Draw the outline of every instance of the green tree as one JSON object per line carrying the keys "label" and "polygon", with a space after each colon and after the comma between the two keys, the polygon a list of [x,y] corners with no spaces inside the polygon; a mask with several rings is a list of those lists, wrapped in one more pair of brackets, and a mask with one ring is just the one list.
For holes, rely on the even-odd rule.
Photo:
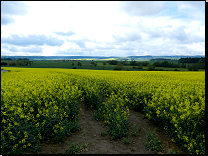
{"label": "green tree", "polygon": [[193,67],[192,69],[192,65],[188,65],[188,71],[192,71]]}
{"label": "green tree", "polygon": [[100,67],[103,69],[101,70],[105,70],[105,66]]}
{"label": "green tree", "polygon": [[121,63],[117,63],[117,66],[113,69],[116,70],[122,70],[123,66]]}
{"label": "green tree", "polygon": [[126,71],[130,71],[129,67],[126,67]]}
{"label": "green tree", "polygon": [[72,63],[72,66],[74,66],[74,63]]}
{"label": "green tree", "polygon": [[150,64],[147,65],[147,70],[150,71],[154,71],[155,67],[154,65]]}
{"label": "green tree", "polygon": [[192,70],[194,71],[198,71],[198,64],[192,64]]}
{"label": "green tree", "polygon": [[141,64],[138,64],[137,70],[138,69],[143,69],[143,68]]}
{"label": "green tree", "polygon": [[78,62],[78,66],[82,66],[81,62]]}

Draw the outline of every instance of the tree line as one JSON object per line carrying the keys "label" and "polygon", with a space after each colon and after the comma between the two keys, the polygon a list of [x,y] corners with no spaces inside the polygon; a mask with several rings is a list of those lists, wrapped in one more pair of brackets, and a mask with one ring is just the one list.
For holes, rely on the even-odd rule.
{"label": "tree line", "polygon": [[143,66],[147,66],[149,63],[147,61],[143,62],[137,62],[134,60],[130,61],[129,63],[125,60],[126,61],[121,61],[111,60],[106,62],[110,64],[108,65],[117,65],[119,63],[123,65],[124,66],[141,66],[139,65]]}
{"label": "tree line", "polygon": [[189,57],[185,58],[181,58],[177,61],[180,63],[205,63],[205,57]]}
{"label": "tree line", "polygon": [[[12,59],[8,58],[5,60],[11,60],[7,62],[1,62],[1,65],[16,66],[26,66],[30,65],[30,67],[32,63],[33,65],[33,61],[31,61],[27,58]],[[2,58],[1,60],[3,60]]]}

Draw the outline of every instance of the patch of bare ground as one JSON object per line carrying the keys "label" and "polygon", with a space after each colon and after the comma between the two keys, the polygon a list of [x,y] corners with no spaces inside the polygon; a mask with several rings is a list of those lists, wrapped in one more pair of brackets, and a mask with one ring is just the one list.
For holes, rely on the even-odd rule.
{"label": "patch of bare ground", "polygon": [[[71,145],[75,143],[80,147],[82,147],[83,143],[87,146],[78,152],[78,154],[167,154],[171,150],[179,151],[180,154],[185,154],[185,152],[179,150],[180,149],[178,145],[172,142],[170,137],[165,134],[163,130],[158,131],[155,126],[153,122],[145,119],[141,113],[130,110],[129,114],[129,120],[131,125],[129,129],[134,129],[137,124],[141,129],[136,137],[130,135],[125,138],[131,143],[127,144],[124,144],[124,139],[111,140],[112,137],[107,133],[108,129],[104,124],[104,122],[95,120],[93,118],[94,111],[89,111],[84,104],[81,104],[80,126],[82,127],[80,131],[73,133],[72,136],[66,138],[66,140],[60,144],[58,143],[55,144],[51,141],[46,141],[42,143],[38,154],[67,154],[66,150],[69,150]],[[154,128],[157,134],[159,139],[163,142],[164,148],[163,152],[157,152],[151,151],[146,148],[146,140],[145,142],[147,132],[152,132]],[[107,135],[101,135],[101,132]],[[35,154],[34,152],[29,154]]]}

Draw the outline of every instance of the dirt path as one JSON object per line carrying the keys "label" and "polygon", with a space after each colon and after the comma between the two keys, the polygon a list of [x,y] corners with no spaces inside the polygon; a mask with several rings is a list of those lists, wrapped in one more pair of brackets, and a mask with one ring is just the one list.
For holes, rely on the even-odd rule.
{"label": "dirt path", "polygon": [[[130,144],[124,144],[124,139],[116,140],[110,140],[111,136],[107,132],[108,128],[104,126],[103,121],[98,121],[93,119],[93,111],[88,110],[82,103],[81,107],[80,126],[83,128],[78,132],[73,133],[71,137],[66,138],[64,142],[60,144],[54,144],[50,141],[42,142],[40,150],[40,154],[67,154],[66,151],[70,149],[70,147],[73,143],[77,143],[78,146],[82,146],[84,142],[88,146],[78,153],[83,154],[157,154],[161,154],[161,152],[154,152],[146,149],[146,144],[145,140],[147,131],[152,132],[155,127],[154,123],[153,123],[147,119],[144,119],[142,114],[138,112],[131,110],[130,111],[129,119],[131,124],[131,129],[133,129],[134,124],[141,126],[141,131],[139,131],[137,136],[127,136],[126,139],[130,141]],[[176,151],[179,147],[171,141],[171,138],[166,135],[163,131],[154,130],[158,134],[158,138],[163,141],[163,144],[165,148],[162,153],[168,153],[172,149]],[[101,136],[101,132],[106,133],[106,136]],[[180,152],[181,154],[186,153]]]}

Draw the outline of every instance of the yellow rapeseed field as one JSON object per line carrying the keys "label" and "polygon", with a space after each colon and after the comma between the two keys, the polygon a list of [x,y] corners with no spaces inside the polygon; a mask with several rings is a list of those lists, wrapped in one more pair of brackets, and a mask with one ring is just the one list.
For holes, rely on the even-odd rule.
{"label": "yellow rapeseed field", "polygon": [[123,136],[128,135],[129,125],[128,117],[130,109],[143,112],[148,119],[152,120],[160,127],[166,130],[183,149],[192,154],[205,154],[205,72],[184,72],[162,71],[116,71],[94,70],[55,69],[33,68],[19,68],[5,67],[5,70],[10,70],[10,72],[1,73],[1,122],[2,126],[1,133],[1,153],[5,154],[22,153],[30,150],[34,151],[38,150],[41,142],[48,138],[53,138],[54,141],[62,141],[80,128],[78,123],[80,114],[79,103],[83,102],[90,108],[97,110],[96,117],[99,119],[103,119],[105,124],[109,127],[109,132],[115,139]]}

